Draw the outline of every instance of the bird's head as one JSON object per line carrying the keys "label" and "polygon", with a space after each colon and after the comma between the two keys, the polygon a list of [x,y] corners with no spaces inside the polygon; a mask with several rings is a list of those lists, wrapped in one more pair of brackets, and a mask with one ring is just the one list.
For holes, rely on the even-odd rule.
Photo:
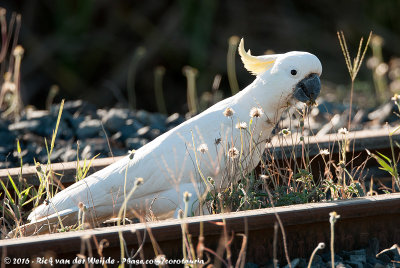
{"label": "bird's head", "polygon": [[242,38],[239,45],[239,53],[246,69],[253,74],[258,76],[263,79],[268,83],[272,80],[275,82],[270,86],[278,87],[281,92],[277,92],[286,99],[293,97],[302,102],[309,102],[313,103],[319,94],[321,86],[319,78],[322,72],[322,68],[321,63],[315,55],[305,52],[299,52],[295,51],[282,54],[278,54],[258,56],[252,56],[250,50],[247,53],[244,48],[244,42]]}

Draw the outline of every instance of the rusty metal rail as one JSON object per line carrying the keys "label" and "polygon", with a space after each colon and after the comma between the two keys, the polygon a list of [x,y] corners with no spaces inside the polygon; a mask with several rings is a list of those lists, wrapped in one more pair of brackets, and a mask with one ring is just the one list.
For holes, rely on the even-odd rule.
{"label": "rusty metal rail", "polygon": [[[351,132],[346,135],[349,141],[348,148],[349,157],[356,155],[360,156],[355,164],[360,163],[367,158],[366,148],[373,152],[377,150],[385,154],[391,155],[389,139],[389,129],[381,129],[377,130],[367,130]],[[295,155],[297,159],[301,158],[303,148],[300,139],[300,135],[293,135],[285,137],[275,137],[267,146],[267,150],[273,153],[278,160],[287,157],[291,157]],[[333,155],[333,159],[337,158],[339,151],[338,142],[343,139],[343,136],[336,134],[330,134],[319,137],[315,136],[305,137],[306,148],[310,157],[318,155],[320,149],[328,148]],[[33,165],[29,167],[23,167],[21,175],[21,168],[13,168],[0,170],[0,180],[7,182],[9,174],[15,181],[22,177],[28,184],[36,186],[40,184],[37,176],[36,169]],[[60,163],[52,164],[51,168],[54,174],[59,174],[58,179],[64,184],[68,185],[75,182],[75,178],[77,162]],[[88,174],[93,173],[107,166],[121,158],[122,157],[116,157],[112,158],[94,159]],[[400,143],[400,132],[392,135],[393,141]],[[322,159],[316,159],[313,166],[318,166]],[[370,161],[369,164],[372,169],[375,161]],[[79,165],[84,165],[82,160]],[[379,173],[374,175],[383,176]],[[375,172],[380,172],[376,168]],[[398,152],[397,146],[395,151]]]}
{"label": "rusty metal rail", "polygon": [[[205,246],[213,250],[217,250],[223,231],[222,223],[225,222],[229,236],[233,235],[233,241],[230,247],[232,251],[232,261],[236,260],[242,245],[242,237],[237,234],[245,234],[247,238],[246,262],[264,264],[273,257],[273,248],[274,226],[278,214],[283,223],[287,239],[289,256],[308,258],[315,247],[319,242],[325,242],[328,246],[330,238],[329,212],[335,211],[341,216],[335,226],[335,248],[339,250],[352,250],[367,246],[369,240],[377,238],[380,242],[380,250],[400,242],[400,194],[391,194],[371,197],[358,198],[350,200],[289,206],[215,215],[210,215],[188,218],[184,220],[170,220],[145,224],[141,223],[120,227],[109,227],[72,232],[4,240],[0,240],[0,255],[3,261],[6,256],[13,262],[23,258],[28,259],[30,263],[39,261],[39,258],[51,258],[61,260],[69,260],[71,265],[78,254],[100,258],[97,249],[100,242],[107,240],[108,246],[103,249],[102,256],[114,261],[113,267],[120,262],[120,246],[118,234],[118,229],[122,232],[128,251],[135,253],[143,240],[143,246],[137,258],[152,259],[156,256],[149,234],[151,230],[152,236],[159,246],[158,253],[163,254],[169,259],[182,259],[182,224],[186,224],[196,247],[202,223]],[[278,258],[284,261],[284,254],[281,234],[279,232],[277,247]]]}

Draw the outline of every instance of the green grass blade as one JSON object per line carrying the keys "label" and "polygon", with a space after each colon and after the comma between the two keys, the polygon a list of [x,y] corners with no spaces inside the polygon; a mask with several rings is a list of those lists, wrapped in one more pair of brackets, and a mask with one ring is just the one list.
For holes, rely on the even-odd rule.
{"label": "green grass blade", "polygon": [[0,183],[5,193],[9,200],[12,204],[15,204],[15,202],[10,193],[4,184],[3,181],[0,180]]}

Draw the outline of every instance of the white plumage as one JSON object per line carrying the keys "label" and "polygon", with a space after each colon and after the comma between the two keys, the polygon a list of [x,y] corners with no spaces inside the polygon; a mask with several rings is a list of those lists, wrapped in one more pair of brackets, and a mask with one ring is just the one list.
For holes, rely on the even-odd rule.
{"label": "white plumage", "polygon": [[[322,69],[321,64],[316,56],[305,52],[291,52],[284,54],[266,55],[257,57],[245,52],[242,40],[239,46],[239,52],[246,68],[258,77],[253,82],[239,93],[216,104],[205,111],[157,138],[136,151],[132,160],[128,156],[59,192],[52,199],[36,208],[29,216],[30,224],[25,225],[25,230],[48,230],[47,226],[57,224],[59,216],[65,225],[74,224],[78,221],[79,202],[83,203],[87,209],[87,219],[100,222],[116,216],[124,200],[125,171],[127,167],[126,194],[133,188],[136,178],[143,178],[143,183],[133,194],[128,203],[127,214],[133,209],[144,215],[151,204],[151,210],[158,219],[172,218],[183,205],[182,194],[186,191],[192,193],[192,201],[196,200],[197,193],[195,187],[201,192],[205,189],[203,181],[199,179],[198,170],[206,177],[211,176],[217,184],[221,182],[221,174],[229,160],[226,154],[230,146],[236,146],[240,151],[240,130],[234,126],[240,122],[249,122],[251,109],[255,107],[262,110],[261,117],[253,119],[254,137],[262,142],[257,145],[257,149],[262,150],[275,124],[294,96],[302,101],[314,100],[319,92],[319,79]],[[242,155],[248,154],[250,141],[245,137]],[[254,158],[245,164],[250,168],[254,168],[259,162]],[[224,116],[224,112],[228,107],[234,111],[231,117]],[[221,139],[221,145],[215,145],[216,139]],[[196,164],[196,155],[198,160],[199,170]],[[196,150],[201,145],[204,150]],[[196,181],[196,187],[192,182]]]}

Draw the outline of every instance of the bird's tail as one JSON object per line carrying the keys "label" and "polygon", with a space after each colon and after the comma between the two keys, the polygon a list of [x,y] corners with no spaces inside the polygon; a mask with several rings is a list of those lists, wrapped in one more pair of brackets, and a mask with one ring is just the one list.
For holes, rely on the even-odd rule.
{"label": "bird's tail", "polygon": [[7,234],[9,238],[20,236],[29,236],[41,234],[50,233],[56,229],[64,228],[78,223],[78,209],[68,209],[48,215],[42,216],[43,214],[39,213],[43,205],[41,205],[32,212],[28,217],[29,223],[23,225],[16,228]]}

